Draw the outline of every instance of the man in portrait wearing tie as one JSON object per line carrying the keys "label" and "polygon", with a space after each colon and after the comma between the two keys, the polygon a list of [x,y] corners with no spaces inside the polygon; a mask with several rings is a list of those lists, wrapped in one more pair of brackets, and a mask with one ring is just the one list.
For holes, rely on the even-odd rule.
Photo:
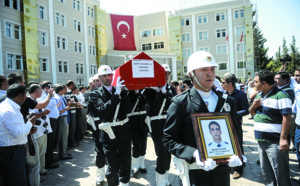
{"label": "man in portrait wearing tie", "polygon": [[213,139],[213,142],[209,143],[208,146],[209,149],[217,148],[222,147],[229,147],[229,143],[224,141],[222,141],[222,137],[221,136],[222,132],[220,126],[216,121],[213,121],[209,123],[209,131]]}

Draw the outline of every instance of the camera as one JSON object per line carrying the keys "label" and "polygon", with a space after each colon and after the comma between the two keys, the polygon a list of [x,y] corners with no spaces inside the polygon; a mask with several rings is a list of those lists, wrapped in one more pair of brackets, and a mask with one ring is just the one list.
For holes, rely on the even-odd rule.
{"label": "camera", "polygon": [[48,84],[48,88],[51,89],[52,88],[52,84]]}
{"label": "camera", "polygon": [[287,53],[286,56],[282,57],[280,60],[281,63],[286,63],[291,61],[292,60],[291,55],[290,57]]}

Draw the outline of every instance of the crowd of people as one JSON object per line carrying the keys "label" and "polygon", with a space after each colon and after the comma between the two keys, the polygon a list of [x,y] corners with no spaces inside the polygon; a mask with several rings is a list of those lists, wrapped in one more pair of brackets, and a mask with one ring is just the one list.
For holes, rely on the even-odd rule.
{"label": "crowd of people", "polygon": [[[37,82],[29,82],[27,86],[23,76],[14,72],[8,76],[0,75],[0,170],[6,185],[39,185],[43,175],[51,175],[51,170],[60,167],[57,162],[74,158],[67,150],[80,146],[80,142],[89,129],[93,134],[95,155],[96,175],[96,186],[103,185],[105,177],[109,186],[128,185],[131,177],[136,177],[140,174],[146,174],[145,159],[148,133],[152,137],[156,157],[156,186],[170,186],[168,178],[172,156],[183,185],[230,185],[230,169],[234,169],[233,179],[241,178],[246,160],[243,147],[243,117],[250,113],[254,123],[255,138],[258,142],[259,156],[264,184],[269,185],[290,185],[288,156],[290,150],[295,150],[299,161],[300,126],[300,115],[297,115],[297,109],[300,109],[300,86],[300,69],[296,69],[294,77],[290,77],[289,73],[284,71],[285,63],[276,75],[266,69],[256,72],[254,79],[244,79],[242,83],[233,73],[226,73],[221,77],[215,76],[215,70],[218,66],[213,56],[209,52],[199,51],[190,56],[187,63],[188,74],[179,81],[170,81],[171,71],[169,65],[163,64],[165,71],[165,85],[158,87],[147,87],[141,90],[128,90],[122,77],[116,77],[116,86],[112,85],[114,73],[108,65],[101,65],[96,75],[90,79],[87,87],[78,87],[71,79],[64,84],[53,84],[49,81]],[[206,113],[210,112],[229,112],[242,156],[232,153],[225,164],[217,164],[214,158],[202,159],[198,150],[193,127],[191,113]],[[208,144],[209,149],[226,148],[230,145],[220,137],[222,132],[219,123],[211,120],[208,129],[214,141]],[[52,155],[57,145],[59,159],[55,159]],[[291,141],[296,149],[289,149]]]}

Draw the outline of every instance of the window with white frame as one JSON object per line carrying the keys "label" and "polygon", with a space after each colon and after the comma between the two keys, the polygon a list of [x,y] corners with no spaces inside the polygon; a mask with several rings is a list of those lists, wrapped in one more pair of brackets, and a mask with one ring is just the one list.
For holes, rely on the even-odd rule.
{"label": "window with white frame", "polygon": [[84,74],[84,64],[82,63],[76,63],[76,73],[79,74]]}
{"label": "window with white frame", "polygon": [[204,47],[199,47],[198,51],[204,51],[209,52],[209,47],[207,46],[202,46]]}
{"label": "window with white frame", "polygon": [[3,1],[4,5],[5,6],[16,10],[20,10],[20,0],[5,0]]}
{"label": "window with white frame", "polygon": [[75,52],[79,53],[83,53],[83,46],[82,42],[75,41],[74,44]]}
{"label": "window with white frame", "polygon": [[37,13],[38,11],[38,17],[41,19],[46,20],[46,7],[42,5],[38,4],[37,11],[38,9]]}
{"label": "window with white frame", "polygon": [[56,24],[63,26],[66,26],[65,21],[66,23],[65,19],[65,15],[58,12],[56,12],[55,17],[56,17],[55,20]]}
{"label": "window with white frame", "polygon": [[57,36],[57,48],[67,50],[67,39],[63,37],[59,36]]}
{"label": "window with white frame", "polygon": [[238,10],[234,10],[234,18],[236,19],[240,18],[244,18],[244,10],[242,9]]}
{"label": "window with white frame", "polygon": [[88,26],[88,33],[90,37],[92,33],[91,29],[92,27],[92,26]]}
{"label": "window with white frame", "polygon": [[217,38],[226,37],[226,29],[225,28],[223,29],[217,29],[216,32],[216,36]]}
{"label": "window with white frame", "polygon": [[94,18],[94,12],[95,12],[93,8],[88,6],[88,12],[87,10],[88,16],[90,16]]}
{"label": "window with white frame", "polygon": [[208,38],[208,31],[199,31],[198,34],[198,40],[207,40]]}
{"label": "window with white frame", "polygon": [[191,34],[189,33],[182,33],[182,42],[190,42],[191,40]]}
{"label": "window with white frame", "polygon": [[217,64],[219,64],[219,69],[217,70],[227,70],[227,62],[222,62]]}
{"label": "window with white frame", "polygon": [[181,18],[181,26],[189,26],[190,24],[190,18],[188,17],[184,18]]}
{"label": "window with white frame", "polygon": [[238,69],[242,69],[246,68],[246,61],[238,61],[237,63]]}
{"label": "window with white frame", "polygon": [[151,36],[151,32],[149,28],[148,30],[142,30],[140,33],[142,38],[143,37],[147,37]]}
{"label": "window with white frame", "polygon": [[73,0],[73,8],[79,11],[81,11],[81,1],[77,0]]}
{"label": "window with white frame", "polygon": [[61,73],[68,73],[69,71],[69,66],[68,61],[59,60],[58,63],[58,72]]}
{"label": "window with white frame", "polygon": [[90,74],[93,75],[97,74],[97,66],[95,65],[90,65]]}
{"label": "window with white frame", "polygon": [[7,21],[5,21],[5,37],[12,39],[21,40],[21,26],[17,24],[12,23]]}
{"label": "window with white frame", "polygon": [[152,44],[150,43],[145,43],[147,44],[142,44],[142,51],[151,50],[152,50]]}
{"label": "window with white frame", "polygon": [[187,58],[190,57],[191,53],[191,49],[183,49],[182,52],[182,56],[183,58]]}
{"label": "window with white frame", "polygon": [[218,12],[214,15],[216,15],[216,21],[225,21],[226,19],[226,13],[224,12]]}
{"label": "window with white frame", "polygon": [[243,32],[244,35],[245,33],[245,27],[243,26],[238,26],[236,27],[235,28],[235,35],[237,36],[241,36],[242,32]]}
{"label": "window with white frame", "polygon": [[39,29],[38,34],[38,39],[39,45],[47,46],[48,45],[47,32],[43,31],[40,31]]}
{"label": "window with white frame", "polygon": [[244,43],[237,43],[236,46],[236,51],[237,53],[246,52],[246,44]]}
{"label": "window with white frame", "polygon": [[163,49],[164,47],[164,42],[154,42],[154,49]]}
{"label": "window with white frame", "polygon": [[81,27],[81,22],[77,20],[74,19],[73,22],[74,30],[79,31],[77,32],[81,32],[82,28]]}
{"label": "window with white frame", "polygon": [[96,56],[96,47],[91,45],[89,47],[89,54],[92,56]]}
{"label": "window with white frame", "polygon": [[6,65],[8,70],[23,70],[23,62],[22,55],[17,54],[7,53],[6,58]]}
{"label": "window with white frame", "polygon": [[198,24],[207,23],[208,21],[208,16],[205,14],[201,15],[199,15],[198,18]]}
{"label": "window with white frame", "polygon": [[218,55],[227,54],[227,45],[217,45],[217,53]]}
{"label": "window with white frame", "polygon": [[163,35],[164,34],[163,29],[164,28],[155,28],[157,29],[153,29],[153,36]]}
{"label": "window with white frame", "polygon": [[91,31],[92,29],[92,36],[95,37],[95,27],[92,27]]}
{"label": "window with white frame", "polygon": [[48,58],[44,58],[40,57],[39,59],[40,67],[40,71],[43,72],[49,72],[49,65]]}

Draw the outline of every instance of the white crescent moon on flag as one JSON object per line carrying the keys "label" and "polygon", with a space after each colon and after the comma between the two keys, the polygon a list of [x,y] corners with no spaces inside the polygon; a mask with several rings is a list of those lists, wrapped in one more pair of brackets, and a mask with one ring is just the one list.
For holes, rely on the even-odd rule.
{"label": "white crescent moon on flag", "polygon": [[127,34],[130,30],[130,27],[128,23],[125,21],[120,21],[119,23],[118,21],[117,28],[120,33],[119,27],[124,24],[125,25],[128,27],[128,31]]}

